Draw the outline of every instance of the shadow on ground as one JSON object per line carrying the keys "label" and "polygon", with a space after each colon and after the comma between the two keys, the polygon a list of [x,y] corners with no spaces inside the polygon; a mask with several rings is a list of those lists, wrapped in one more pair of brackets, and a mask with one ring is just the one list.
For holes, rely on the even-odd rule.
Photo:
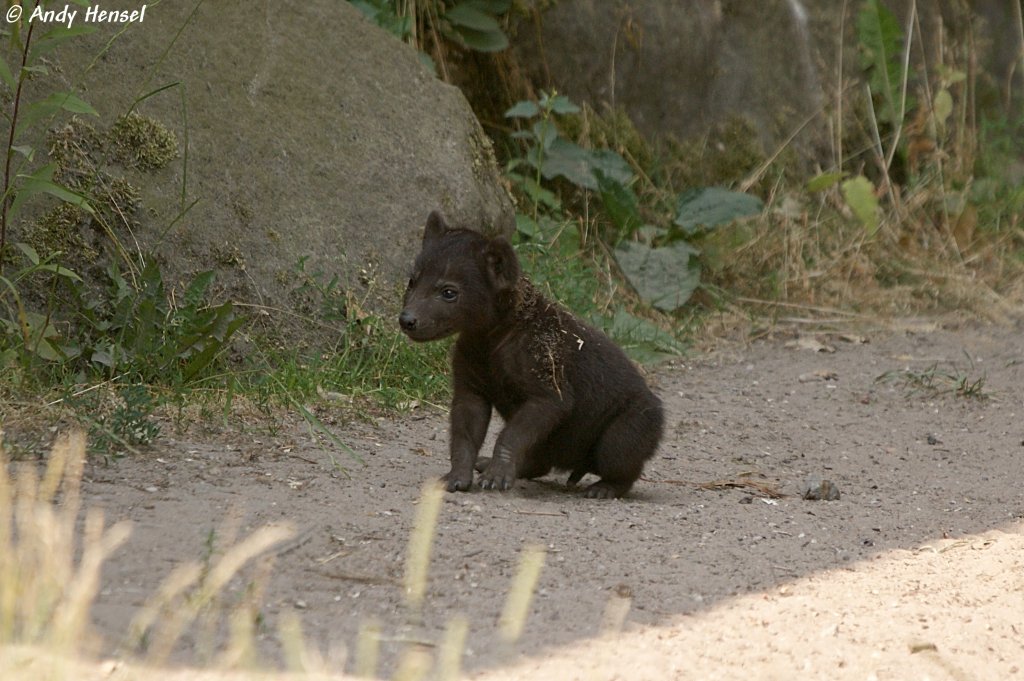
{"label": "shadow on ground", "polygon": [[[439,522],[422,625],[410,627],[401,587],[406,546],[421,485],[446,471],[446,416],[431,412],[340,429],[339,436],[362,456],[366,466],[354,463],[297,424],[276,433],[190,435],[160,442],[149,454],[87,469],[86,501],[106,507],[109,521],[127,517],[136,523],[132,540],[108,565],[93,616],[112,654],[130,618],[174,566],[231,537],[280,520],[296,525],[298,538],[277,553],[258,642],[264,655],[279,659],[276,619],[284,610],[300,613],[308,639],[324,650],[353,645],[361,623],[379,621],[384,635],[383,670],[386,674],[409,639],[438,642],[450,617],[461,612],[471,621],[463,666],[476,674],[511,661],[498,654],[497,623],[522,547],[537,543],[547,548],[546,562],[517,654],[555,658],[601,633],[610,600],[629,598],[626,632],[684,629],[751,594],[771,601],[795,584],[838,573],[836,593],[820,593],[808,608],[844,610],[895,588],[913,597],[916,577],[872,566],[892,553],[1003,529],[1019,538],[1024,506],[1020,475],[1024,458],[1024,341],[1019,330],[919,325],[849,336],[782,337],[662,369],[652,379],[666,404],[667,432],[661,451],[629,498],[612,502],[586,500],[564,489],[562,478],[522,483],[511,493],[446,494]],[[832,480],[843,494],[838,502],[805,501],[798,492],[811,476]],[[921,592],[922,621],[907,622],[901,639],[926,638],[936,596]],[[197,662],[209,644],[193,631],[177,652],[177,661]],[[705,488],[715,481],[754,481],[785,493],[781,499],[766,499],[756,488]],[[768,617],[748,634],[769,640],[786,635]],[[1024,636],[996,618],[992,641]],[[956,394],[956,377],[976,384],[982,398]],[[722,646],[746,639],[743,632],[728,631],[717,637]],[[967,617],[985,604],[966,600],[960,605]],[[246,582],[238,579],[224,602],[237,598]],[[844,572],[868,575],[856,584],[842,581]],[[895,625],[879,604],[878,626]],[[714,645],[715,635],[703,630],[698,642]],[[805,644],[828,649],[832,638]],[[743,667],[742,644],[733,652]],[[348,472],[332,467],[332,455]]]}

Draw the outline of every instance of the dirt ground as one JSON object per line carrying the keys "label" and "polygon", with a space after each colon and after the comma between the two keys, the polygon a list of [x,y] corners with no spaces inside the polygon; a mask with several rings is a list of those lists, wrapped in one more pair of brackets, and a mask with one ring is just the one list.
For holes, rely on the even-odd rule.
{"label": "dirt ground", "polygon": [[[773,337],[664,366],[650,378],[667,409],[664,444],[629,497],[618,501],[587,500],[564,487],[564,477],[519,483],[513,491],[447,494],[442,503],[421,624],[411,621],[402,584],[407,544],[423,482],[447,471],[446,414],[423,407],[402,418],[339,427],[337,435],[366,461],[360,466],[301,423],[281,424],[277,431],[209,432],[196,427],[184,435],[164,437],[144,454],[86,468],[85,502],[106,508],[108,521],[131,519],[134,535],[107,565],[93,614],[103,656],[118,656],[128,622],[171,570],[185,560],[218,555],[225,544],[271,522],[287,521],[297,528],[296,537],[276,551],[256,643],[267,660],[280,661],[277,620],[284,611],[298,613],[309,641],[350,671],[360,625],[376,621],[383,635],[380,673],[390,676],[409,640],[437,644],[453,615],[468,617],[470,630],[462,666],[473,679],[794,679],[1024,679],[1024,338],[1020,328],[918,321],[853,335],[776,332]],[[510,650],[499,641],[499,620],[523,547],[544,546],[547,555],[521,640]],[[175,664],[202,664],[211,642],[202,630],[189,632],[174,657]],[[838,501],[805,501],[800,490],[811,477],[831,481],[842,494]],[[232,582],[223,600],[229,606],[250,585],[251,571]]]}

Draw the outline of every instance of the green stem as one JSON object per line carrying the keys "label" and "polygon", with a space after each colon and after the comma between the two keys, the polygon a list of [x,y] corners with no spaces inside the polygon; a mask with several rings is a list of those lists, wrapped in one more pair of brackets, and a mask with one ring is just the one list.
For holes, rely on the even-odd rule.
{"label": "green stem", "polygon": [[[13,109],[6,151],[5,169],[3,181],[3,199],[0,208],[0,275],[3,271],[9,208],[13,197],[9,195],[11,166],[16,128],[23,85],[26,79],[26,73],[25,68],[27,63],[32,33],[35,23],[30,21],[23,48],[17,86],[13,101]],[[39,6],[39,0],[35,1],[35,7]]]}

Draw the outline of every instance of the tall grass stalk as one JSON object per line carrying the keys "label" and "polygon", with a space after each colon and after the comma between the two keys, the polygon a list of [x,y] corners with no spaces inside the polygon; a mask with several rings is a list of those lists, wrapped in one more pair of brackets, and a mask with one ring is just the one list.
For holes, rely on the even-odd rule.
{"label": "tall grass stalk", "polygon": [[439,481],[430,481],[423,487],[408,548],[404,586],[406,600],[412,614],[416,619],[420,616],[426,591],[427,575],[434,534],[444,493]]}
{"label": "tall grass stalk", "polygon": [[519,640],[524,628],[533,594],[545,560],[545,552],[542,546],[533,545],[524,548],[520,560],[520,564],[509,591],[499,625],[499,633],[505,645],[510,646]]}

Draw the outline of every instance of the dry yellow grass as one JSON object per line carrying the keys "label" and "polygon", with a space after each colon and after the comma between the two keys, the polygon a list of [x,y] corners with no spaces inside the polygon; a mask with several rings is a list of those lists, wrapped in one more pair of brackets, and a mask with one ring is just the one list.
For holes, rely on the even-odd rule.
{"label": "dry yellow grass", "polygon": [[[13,464],[7,458],[0,430],[0,676],[4,681],[177,679],[231,681],[235,679],[342,679],[318,651],[306,645],[297,615],[282,616],[279,629],[288,672],[267,672],[255,655],[255,625],[264,588],[269,578],[272,550],[295,534],[287,525],[269,525],[232,544],[217,560],[204,567],[199,560],[187,562],[172,571],[133,618],[123,643],[128,650],[146,647],[146,656],[138,661],[94,659],[96,644],[90,632],[89,612],[98,590],[103,562],[128,541],[131,529],[126,521],[107,527],[101,511],[81,508],[80,489],[86,454],[85,435],[79,431],[59,437],[40,476],[34,460]],[[410,541],[406,581],[410,621],[417,620],[428,582],[430,554],[442,497],[439,485],[427,484],[419,501],[420,513]],[[419,680],[433,669],[437,679],[455,679],[460,676],[461,658],[468,634],[468,620],[455,616],[437,648],[431,651],[411,640],[393,675],[394,680]],[[511,586],[501,626],[509,646],[521,635],[544,558],[543,548],[527,547]],[[187,629],[196,624],[213,627],[225,621],[229,635],[223,649],[210,657],[216,661],[213,669],[165,669],[166,662]],[[368,621],[357,643],[355,667],[360,676],[376,676],[380,627]],[[250,596],[225,613],[217,597],[242,569],[262,556],[264,560],[257,565]]]}

